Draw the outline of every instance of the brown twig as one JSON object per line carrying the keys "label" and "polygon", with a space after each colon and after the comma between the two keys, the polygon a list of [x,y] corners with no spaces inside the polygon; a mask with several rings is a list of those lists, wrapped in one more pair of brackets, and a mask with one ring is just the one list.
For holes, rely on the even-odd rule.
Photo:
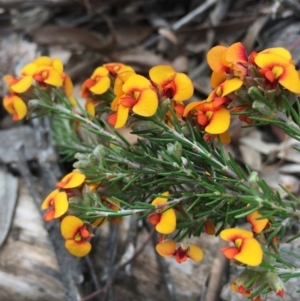
{"label": "brown twig", "polygon": [[147,238],[140,247],[135,252],[132,257],[118,265],[112,273],[110,279],[109,279],[104,287],[96,291],[82,299],[81,300],[81,301],[85,301],[90,300],[97,295],[102,293],[106,293],[110,287],[113,283],[119,271],[126,267],[126,265],[133,261],[133,260],[141,254],[144,249],[151,239],[155,231],[153,227]]}

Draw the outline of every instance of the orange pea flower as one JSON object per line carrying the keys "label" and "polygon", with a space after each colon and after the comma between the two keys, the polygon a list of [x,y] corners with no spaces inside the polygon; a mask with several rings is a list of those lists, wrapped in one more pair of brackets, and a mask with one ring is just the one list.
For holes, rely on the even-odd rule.
{"label": "orange pea flower", "polygon": [[134,69],[131,67],[127,65],[125,65],[121,63],[113,62],[109,62],[111,63],[103,64],[103,65],[109,72],[112,77],[116,78],[118,75],[119,74],[126,71],[130,71],[134,72]]}
{"label": "orange pea flower", "polygon": [[3,98],[3,105],[7,112],[13,115],[13,120],[16,121],[23,119],[26,115],[27,113],[27,109],[26,105],[22,99],[18,96],[13,94],[14,95],[8,95]]}
{"label": "orange pea flower", "polygon": [[[164,207],[159,207],[156,211],[148,215],[148,219],[151,224],[155,226],[156,231],[162,234],[171,234],[176,228],[176,216],[175,211],[172,207],[167,210],[166,211]],[[166,203],[168,199],[167,198],[169,194],[168,190],[167,192],[162,193],[163,197],[158,197],[153,200],[151,204],[154,205],[158,205]]]}
{"label": "orange pea flower", "polygon": [[131,70],[127,70],[129,71],[125,71],[118,73],[115,79],[114,88],[114,92],[116,96],[120,96],[124,93],[123,92],[122,88],[124,84],[131,76],[136,74],[135,71]]}
{"label": "orange pea flower", "polygon": [[52,191],[45,199],[42,204],[41,207],[42,210],[48,209],[44,215],[45,222],[46,221],[51,221],[55,218],[59,218],[60,217],[67,212],[69,205],[69,204],[66,192],[57,190]]}
{"label": "orange pea flower", "polygon": [[219,45],[214,47],[208,51],[207,56],[207,60],[208,64],[213,71],[211,79],[211,84],[213,88],[215,88],[226,79],[225,74],[230,74],[231,72],[236,76],[242,79],[244,78],[247,72],[248,59],[245,47],[239,42],[231,45],[232,46],[227,47]]}
{"label": "orange pea flower", "polygon": [[209,102],[214,100],[214,106],[218,107],[219,106],[226,103],[230,102],[230,99],[226,96],[233,92],[237,90],[243,85],[243,81],[241,79],[237,78],[232,78],[234,79],[227,80],[225,81],[221,84],[215,89],[212,92],[208,97],[206,101]]}
{"label": "orange pea flower", "polygon": [[278,83],[285,88],[290,91],[294,93],[300,94],[300,79],[297,71],[294,66],[290,61],[290,60],[283,56],[272,53],[260,53],[256,55],[254,60],[256,65],[261,68],[259,71],[261,75],[263,75],[270,83],[274,85]]}
{"label": "orange pea flower", "polygon": [[259,234],[265,229],[269,222],[269,221],[267,218],[259,219],[263,216],[257,211],[247,215],[246,218],[247,222],[249,222],[252,226],[252,231],[257,234]]}
{"label": "orange pea flower", "polygon": [[55,69],[51,66],[47,65],[38,65],[33,62],[28,64],[24,67],[22,69],[19,73],[23,76],[30,76],[34,79],[41,84],[48,84],[52,86],[59,87],[63,86],[63,82],[61,74]]}
{"label": "orange pea flower", "polygon": [[6,75],[5,77],[4,75],[4,80],[7,84],[8,86],[8,90],[13,93],[23,93],[25,92],[31,87],[33,80],[31,76],[25,76],[20,78],[14,77],[10,75]]}
{"label": "orange pea flower", "polygon": [[62,188],[66,189],[75,188],[81,185],[85,180],[85,175],[77,171],[73,171],[65,176],[62,180],[57,183],[56,186],[58,188]]}
{"label": "orange pea flower", "polygon": [[156,250],[158,254],[164,257],[169,257],[174,256],[176,261],[180,263],[184,262],[189,258],[196,262],[200,262],[203,258],[203,252],[201,248],[191,243],[186,244],[182,243],[176,243],[176,242],[172,240],[170,241],[165,241],[161,242],[156,245]]}
{"label": "orange pea flower", "polygon": [[82,220],[75,216],[69,215],[64,218],[61,223],[61,230],[62,236],[66,239],[65,246],[68,251],[74,256],[81,257],[86,256],[90,252],[91,248],[91,243],[87,240],[92,237],[90,233]]}
{"label": "orange pea flower", "polygon": [[81,90],[81,95],[86,98],[89,96],[89,92],[91,92],[98,95],[104,93],[109,89],[111,81],[109,77],[109,72],[106,68],[101,66],[101,67],[96,68],[90,78],[87,79],[83,84]]}
{"label": "orange pea flower", "polygon": [[156,94],[152,88],[151,82],[143,76],[139,75],[131,75],[122,86],[123,95],[117,97],[112,103],[112,110],[116,110],[118,112],[108,117],[108,122],[116,128],[120,128],[124,126],[128,118],[131,109],[135,114],[146,117],[150,117],[155,114],[158,106],[158,99]]}
{"label": "orange pea flower", "polygon": [[257,240],[253,237],[253,233],[249,231],[243,229],[235,228],[226,229],[220,232],[220,236],[223,240],[233,242],[235,246],[233,247],[226,247],[221,250],[225,256],[229,259],[234,259],[242,263],[246,264],[250,266],[258,266],[262,262],[263,256],[263,252],[261,246]]}
{"label": "orange pea flower", "polygon": [[292,62],[292,56],[290,52],[286,49],[281,47],[273,47],[275,48],[271,48],[265,49],[257,54],[260,54],[265,53],[265,54],[269,53],[281,56],[285,58],[290,61],[291,64]]}
{"label": "orange pea flower", "polygon": [[187,116],[192,109],[194,114],[197,118],[198,124],[204,127],[205,132],[212,135],[225,133],[228,129],[230,124],[230,114],[228,110],[219,105],[220,106],[214,105],[214,101],[210,102],[203,101],[199,102],[191,103],[185,107],[183,116]]}
{"label": "orange pea flower", "polygon": [[149,72],[150,80],[156,85],[161,96],[172,100],[179,101],[183,101],[189,99],[193,94],[194,90],[192,82],[186,74],[182,73],[178,73],[170,66],[164,65],[160,65],[151,68]]}

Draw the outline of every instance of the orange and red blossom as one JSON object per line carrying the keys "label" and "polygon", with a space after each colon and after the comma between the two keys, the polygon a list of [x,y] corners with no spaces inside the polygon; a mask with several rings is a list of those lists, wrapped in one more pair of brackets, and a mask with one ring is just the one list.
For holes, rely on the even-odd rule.
{"label": "orange and red blossom", "polygon": [[18,96],[14,94],[10,95],[6,95],[3,99],[3,105],[7,112],[11,114],[14,121],[17,121],[22,119],[26,116],[27,112],[27,108],[26,105],[22,99]]}
{"label": "orange and red blossom", "polygon": [[140,75],[134,75],[130,76],[122,86],[122,90],[123,94],[117,97],[112,103],[112,110],[117,112],[108,117],[108,122],[116,128],[121,128],[126,124],[130,111],[140,116],[149,117],[153,116],[156,112],[158,107],[158,100],[157,95],[153,89],[150,81],[144,77]]}
{"label": "orange and red blossom", "polygon": [[45,199],[42,204],[41,207],[42,210],[48,209],[44,215],[45,222],[46,221],[50,221],[56,218],[58,218],[65,214],[68,210],[69,204],[66,192],[62,191],[59,191],[59,189],[55,189],[57,190],[52,191]]}
{"label": "orange and red blossom", "polygon": [[13,93],[23,93],[25,92],[31,87],[33,80],[32,76],[24,76],[20,78],[9,75],[5,75],[3,79],[7,83],[8,87],[8,90]]}
{"label": "orange and red blossom", "polygon": [[226,229],[220,232],[220,236],[223,240],[233,242],[235,246],[231,247],[225,247],[221,250],[225,256],[229,259],[234,259],[242,263],[246,264],[250,266],[258,266],[262,261],[263,257],[263,253],[262,248],[258,241],[253,237],[253,233],[249,231],[243,229],[235,228]]}
{"label": "orange and red blossom", "polygon": [[25,77],[26,76],[30,76],[34,79],[39,83],[46,84],[57,87],[61,87],[63,85],[62,72],[62,63],[57,59],[57,62],[60,62],[56,64],[60,67],[55,68],[51,65],[47,65],[42,63],[36,63],[37,60],[33,61],[33,62],[28,64],[21,69],[20,74]]}
{"label": "orange and red blossom", "polygon": [[[157,210],[154,212],[148,215],[148,219],[151,224],[155,226],[156,231],[162,234],[171,234],[176,228],[176,216],[175,211],[172,207],[166,210],[165,206],[159,206]],[[153,200],[151,204],[154,205],[160,205],[166,203],[168,199],[167,198],[169,194],[169,192],[168,191],[161,194],[165,197],[158,197]]]}
{"label": "orange and red blossom", "polygon": [[127,71],[132,71],[134,72],[133,68],[127,65],[121,64],[123,63],[113,62],[109,62],[111,63],[103,64],[103,68],[104,67],[108,70],[110,75],[115,78],[119,75],[117,74]]}
{"label": "orange and red blossom", "polygon": [[66,189],[75,188],[81,185],[85,180],[85,175],[76,170],[68,174],[60,181],[56,184],[57,189],[58,188],[62,188]]}
{"label": "orange and red blossom", "polygon": [[193,94],[194,90],[192,82],[186,74],[182,73],[177,73],[171,66],[165,65],[157,65],[159,66],[152,67],[149,71],[149,75],[151,80],[158,89],[159,93],[162,97],[168,98],[172,100],[179,101],[183,101],[189,99]]}
{"label": "orange and red blossom", "polygon": [[215,106],[213,107],[217,107],[223,104],[230,102],[230,99],[226,96],[233,92],[237,90],[243,85],[243,81],[241,79],[237,78],[233,78],[225,81],[212,91],[206,100],[206,102],[209,102],[214,101],[213,105]]}
{"label": "orange and red blossom", "polygon": [[165,241],[161,242],[156,245],[156,250],[158,254],[164,257],[169,257],[174,256],[176,261],[180,263],[184,262],[189,258],[196,262],[200,262],[203,258],[203,252],[201,248],[191,243],[185,244],[187,243],[176,243],[175,241],[171,240],[169,241]]}
{"label": "orange and red blossom", "polygon": [[226,79],[225,74],[230,74],[231,72],[236,76],[242,79],[246,76],[248,60],[245,47],[239,42],[237,42],[228,47],[223,46],[219,45],[214,47],[208,51],[207,56],[207,60],[208,64],[213,71],[211,79],[211,84],[213,88],[217,87],[222,81]]}
{"label": "orange and red blossom", "polygon": [[183,116],[187,116],[192,110],[192,115],[195,115],[197,118],[198,124],[202,126],[207,133],[213,135],[217,134],[221,134],[227,131],[229,127],[230,123],[230,112],[225,108],[220,105],[219,106],[215,105],[214,101],[210,102],[202,101],[198,101],[200,102],[195,102],[188,104],[185,108]]}
{"label": "orange and red blossom", "polygon": [[91,248],[91,244],[88,240],[92,237],[90,233],[82,220],[75,216],[67,215],[62,221],[60,226],[62,235],[66,241],[65,244],[66,249],[73,255],[78,257],[82,257],[86,255],[90,252]]}
{"label": "orange and red blossom", "polygon": [[297,71],[294,66],[290,61],[290,60],[283,56],[272,53],[260,53],[256,55],[254,60],[256,65],[260,68],[259,72],[272,84],[276,84],[277,82],[282,86],[288,90],[294,93],[300,94],[300,79]]}
{"label": "orange and red blossom", "polygon": [[262,215],[257,211],[255,211],[250,214],[249,213],[246,217],[247,222],[249,222],[252,226],[252,231],[257,234],[259,234],[265,229],[269,222],[270,221],[266,218],[261,219]]}
{"label": "orange and red blossom", "polygon": [[91,77],[84,81],[84,82],[81,89],[81,96],[83,97],[87,97],[89,96],[89,92],[91,92],[94,94],[102,94],[106,92],[109,89],[111,81],[109,77],[109,72],[105,67],[99,66],[101,67],[96,68],[91,76]]}

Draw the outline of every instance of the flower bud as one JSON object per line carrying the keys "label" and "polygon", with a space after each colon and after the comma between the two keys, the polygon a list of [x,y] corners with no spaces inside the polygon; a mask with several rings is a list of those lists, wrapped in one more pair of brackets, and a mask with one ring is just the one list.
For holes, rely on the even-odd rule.
{"label": "flower bud", "polygon": [[74,156],[75,159],[80,160],[87,160],[87,155],[82,153],[76,153]]}
{"label": "flower bud", "polygon": [[164,117],[165,113],[166,114],[169,109],[169,106],[171,102],[169,98],[165,98],[167,99],[163,99],[163,100],[160,104],[160,108]]}
{"label": "flower bud", "polygon": [[177,140],[174,144],[170,143],[167,144],[167,152],[176,156],[176,158],[180,159],[182,155],[182,147],[181,142],[180,144]]}
{"label": "flower bud", "polygon": [[283,297],[284,295],[284,286],[283,282],[277,274],[273,272],[269,272],[268,274],[267,272],[267,277],[269,286],[273,289],[278,296]]}
{"label": "flower bud", "polygon": [[259,274],[258,272],[249,269],[245,269],[237,278],[236,281],[236,285],[239,292],[242,293],[243,290],[249,290],[254,282],[258,278]]}
{"label": "flower bud", "polygon": [[94,165],[98,165],[99,162],[97,157],[92,153],[88,155],[88,158],[91,164]]}
{"label": "flower bud", "polygon": [[33,99],[29,101],[28,104],[28,108],[32,109],[32,110],[36,109],[41,108],[40,103],[41,105],[41,101],[37,99]]}
{"label": "flower bud", "polygon": [[77,169],[86,169],[91,168],[91,164],[90,161],[86,160],[82,160],[75,162],[73,165],[74,168]]}
{"label": "flower bud", "polygon": [[154,131],[159,134],[163,132],[163,129],[151,121],[149,120],[137,120],[132,123],[132,128],[133,132],[149,131]]}
{"label": "flower bud", "polygon": [[102,145],[97,145],[93,151],[92,153],[95,157],[95,160],[97,160],[97,164],[101,163],[102,161],[103,163],[103,158],[105,154],[106,150],[104,146]]}
{"label": "flower bud", "polygon": [[257,184],[258,178],[258,173],[253,171],[254,172],[251,172],[248,182],[249,182],[250,189],[253,194],[253,195],[257,196],[259,191],[259,185]]}
{"label": "flower bud", "polygon": [[257,111],[263,115],[267,116],[271,116],[272,115],[272,111],[271,108],[264,103],[258,100],[255,100],[252,105],[252,108],[257,110]]}

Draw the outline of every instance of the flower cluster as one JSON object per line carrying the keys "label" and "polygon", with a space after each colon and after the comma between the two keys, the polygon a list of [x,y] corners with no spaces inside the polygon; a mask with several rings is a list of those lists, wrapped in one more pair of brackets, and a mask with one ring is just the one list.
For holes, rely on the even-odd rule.
{"label": "flower cluster", "polygon": [[73,95],[73,84],[69,76],[65,74],[63,65],[60,59],[56,58],[52,59],[46,56],[43,56],[36,59],[32,62],[23,67],[20,71],[20,76],[14,76],[8,75],[4,76],[4,79],[7,84],[10,94],[5,96],[3,100],[3,106],[9,113],[13,115],[13,120],[17,121],[23,119],[27,114],[27,102],[35,97],[34,86],[36,86],[45,91],[50,92],[52,87],[60,88],[73,106],[77,105]]}
{"label": "flower cluster", "polygon": [[[104,225],[107,220],[107,217],[101,217],[93,218],[88,221],[84,221],[79,217],[82,215],[82,211],[75,205],[85,205],[92,206],[88,199],[84,198],[87,190],[91,193],[95,192],[100,185],[99,183],[89,184],[86,180],[85,175],[75,169],[74,171],[68,174],[60,181],[56,185],[57,189],[51,192],[45,199],[42,204],[41,209],[46,211],[44,215],[44,219],[49,222],[55,219],[59,219],[61,222],[61,230],[62,236],[66,239],[65,246],[68,251],[75,256],[81,257],[87,255],[91,249],[91,244],[89,241],[92,237],[92,228]],[[101,196],[103,203],[108,210],[118,211],[120,205],[118,201]],[[120,219],[116,218],[111,221],[115,223],[120,222]],[[84,203],[88,201],[88,205]]]}
{"label": "flower cluster", "polygon": [[[193,83],[186,74],[177,72],[170,66],[162,65],[151,67],[148,76],[139,74],[130,66],[115,62],[99,65],[82,85],[81,95],[85,100],[85,109],[74,99],[71,79],[63,72],[63,66],[60,60],[42,56],[20,70],[20,77],[5,76],[10,94],[3,98],[4,108],[13,115],[14,121],[26,117],[28,101],[40,97],[39,90],[50,96],[46,106],[42,99],[37,101],[42,109],[51,107],[51,111],[85,126],[92,133],[99,136],[98,145],[91,154],[77,153],[73,171],[56,184],[57,188],[47,196],[42,205],[46,222],[58,219],[61,223],[61,231],[67,249],[71,254],[81,257],[87,255],[92,247],[91,241],[93,228],[99,227],[107,222],[120,223],[122,216],[142,212],[158,234],[157,253],[164,257],[173,257],[180,264],[189,258],[196,262],[202,261],[204,254],[200,247],[192,243],[191,237],[204,233],[219,236],[231,245],[222,248],[221,252],[234,264],[246,269],[231,285],[231,289],[248,297],[260,289],[259,283],[265,285],[266,289],[275,291],[279,296],[283,296],[284,289],[279,277],[272,265],[278,253],[278,234],[282,227],[281,221],[300,214],[296,209],[299,203],[289,206],[257,179],[248,179],[231,158],[227,160],[220,143],[215,148],[215,140],[230,144],[229,128],[233,115],[238,115],[240,120],[248,125],[254,125],[257,120],[279,120],[278,111],[285,113],[294,103],[300,93],[300,78],[289,51],[279,46],[248,54],[241,42],[228,46],[215,46],[207,54],[208,64],[212,70],[211,81],[212,91],[205,100],[189,101],[194,93]],[[142,138],[135,144],[130,144],[118,131],[126,126]],[[65,111],[60,99],[56,97],[59,92],[74,107]],[[244,228],[235,227],[240,217],[249,224]],[[253,301],[260,301],[263,294],[254,296]],[[279,212],[279,222],[271,215]],[[294,125],[292,133],[299,131],[299,126]],[[289,117],[296,117],[294,111]]]}

